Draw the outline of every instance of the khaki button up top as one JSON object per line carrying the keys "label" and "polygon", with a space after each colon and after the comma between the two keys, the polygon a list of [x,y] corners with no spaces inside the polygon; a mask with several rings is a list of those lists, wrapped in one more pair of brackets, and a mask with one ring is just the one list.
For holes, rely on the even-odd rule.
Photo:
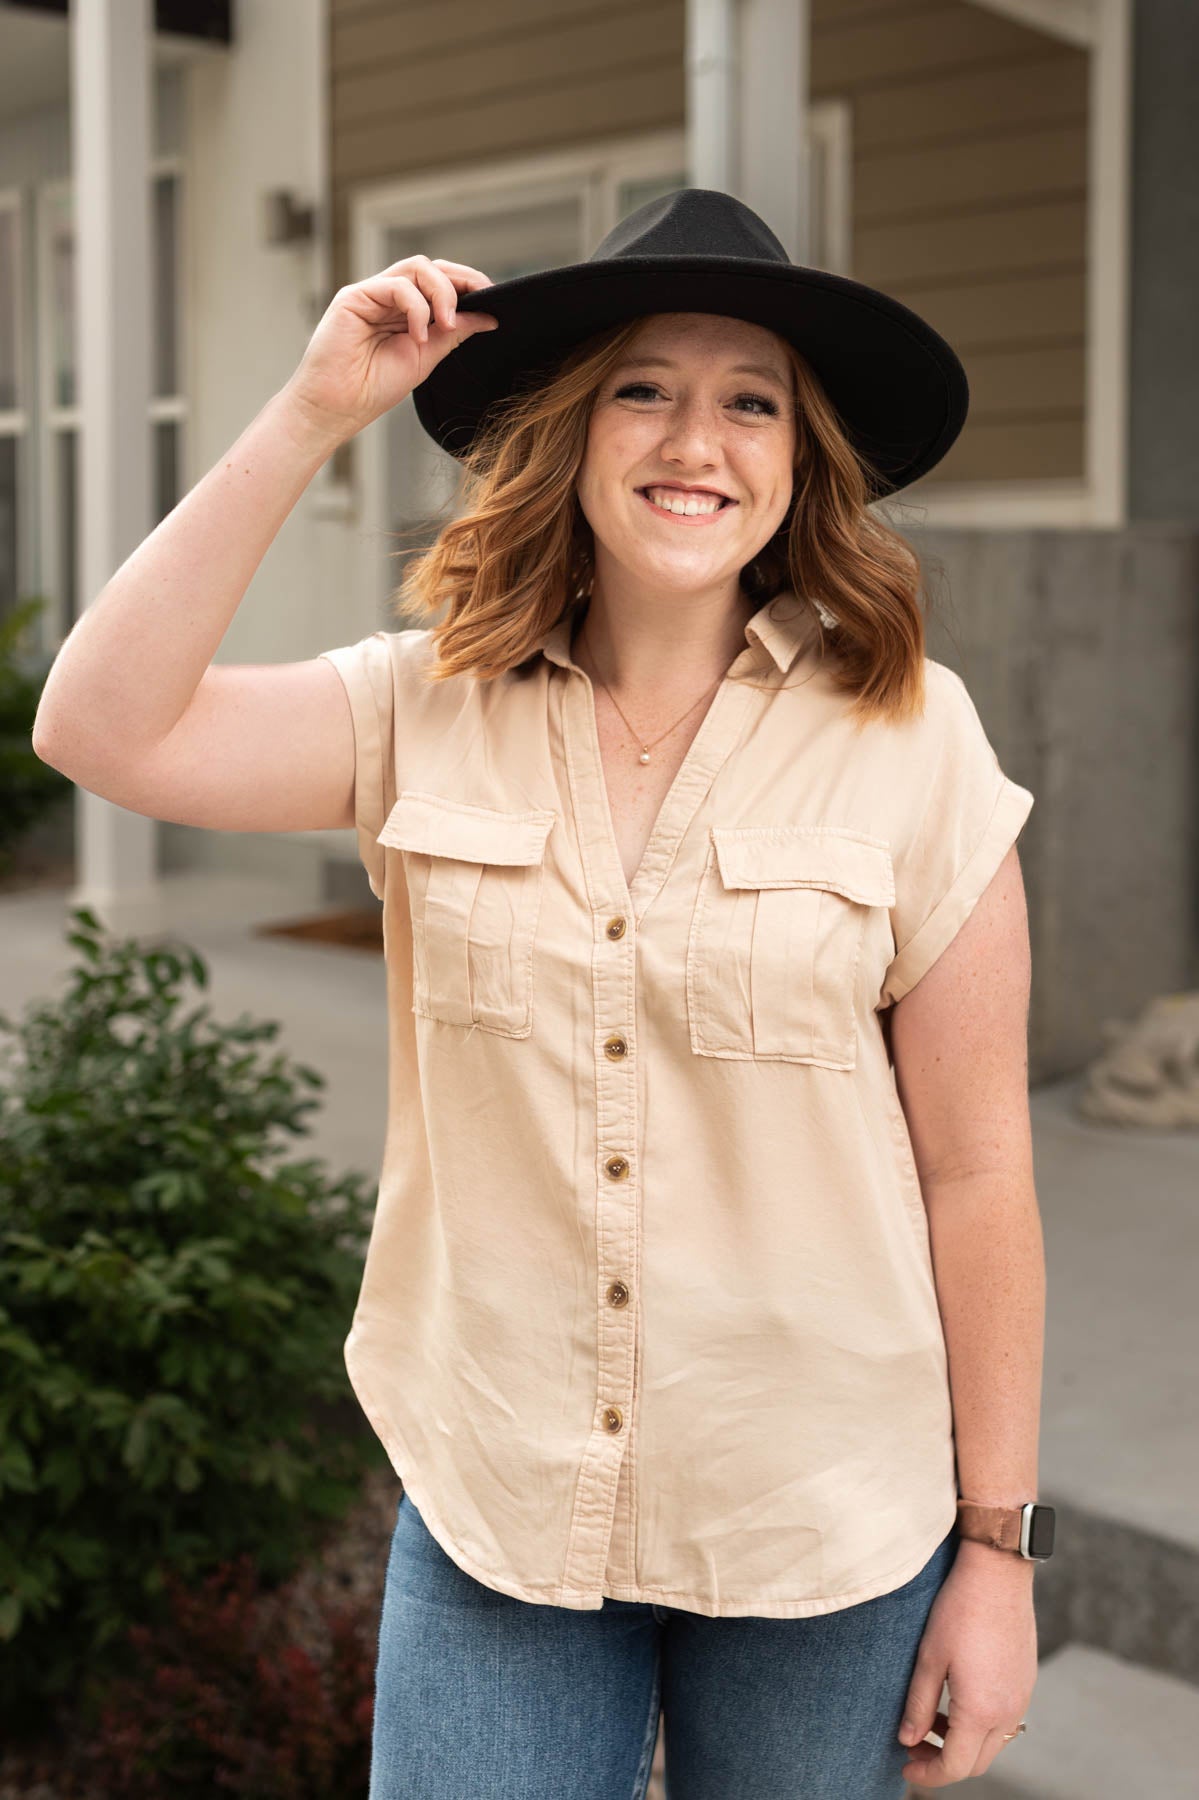
{"label": "khaki button up top", "polygon": [[489,684],[467,676],[424,685],[431,630],[383,631],[325,654],[345,682],[355,731],[357,844],[383,914],[389,1031],[389,1113],[376,1214],[345,1361],[357,1397],[434,1537],[458,1566],[491,1589],[528,1601],[594,1611],[606,1596],[723,1616],[806,1617],[893,1591],[916,1574],[955,1522],[957,1489],[947,1363],[919,1181],[878,1013],[919,981],[965,920],[1021,828],[1034,797],[1003,774],[959,676],[930,659],[923,719],[856,729],[817,657],[811,610],[787,593],[756,612],[666,798],[630,889],[611,825],[589,678],[571,658],[568,614],[524,663]]}

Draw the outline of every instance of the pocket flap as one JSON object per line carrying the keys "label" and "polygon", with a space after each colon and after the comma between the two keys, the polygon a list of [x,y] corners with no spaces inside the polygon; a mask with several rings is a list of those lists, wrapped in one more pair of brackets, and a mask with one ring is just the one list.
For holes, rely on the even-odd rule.
{"label": "pocket flap", "polygon": [[770,888],[800,886],[827,888],[864,905],[889,906],[896,900],[891,852],[884,844],[847,829],[823,826],[783,825],[779,826],[711,827],[721,878],[725,888]]}
{"label": "pocket flap", "polygon": [[523,865],[538,863],[543,859],[545,843],[556,814],[551,810],[508,811],[465,803],[434,794],[405,790],[400,793],[376,841],[388,847],[488,864]]}

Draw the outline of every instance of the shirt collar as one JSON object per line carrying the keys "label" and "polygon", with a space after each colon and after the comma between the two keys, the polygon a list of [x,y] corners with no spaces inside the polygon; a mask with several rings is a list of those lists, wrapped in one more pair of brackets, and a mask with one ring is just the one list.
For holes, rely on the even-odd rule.
{"label": "shirt collar", "polygon": [[[814,608],[798,599],[793,590],[784,590],[760,607],[745,623],[746,644],[760,646],[784,674],[789,670],[796,658],[812,639],[815,616]],[[548,659],[564,667],[577,667],[570,654],[570,641],[577,608],[568,609],[541,641],[539,648]]]}

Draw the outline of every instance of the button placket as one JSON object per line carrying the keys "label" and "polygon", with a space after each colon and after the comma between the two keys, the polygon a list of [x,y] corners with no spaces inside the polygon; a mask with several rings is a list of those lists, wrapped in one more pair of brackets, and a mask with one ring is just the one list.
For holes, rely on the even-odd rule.
{"label": "button placket", "polygon": [[[640,1199],[636,1177],[637,1105],[632,1033],[635,1011],[635,932],[628,912],[613,912],[610,904],[594,906],[593,954],[595,1121],[595,1208],[598,1291],[596,1297],[596,1407],[593,1437],[583,1459],[576,1496],[575,1518],[565,1566],[565,1585],[582,1590],[599,1590],[611,1559],[614,1511],[635,1396],[637,1309],[631,1305],[639,1263]],[[622,1545],[616,1555],[625,1561],[631,1552]]]}
{"label": "button placket", "polygon": [[[601,1346],[600,1367],[601,1424],[604,1431],[615,1436],[624,1429],[624,1408],[617,1400],[631,1404],[633,1371],[635,1364],[633,1337],[635,1318],[630,1312],[619,1338],[611,1335],[610,1313],[627,1305],[630,1289],[611,1265],[625,1272],[631,1266],[637,1240],[636,1196],[629,1192],[618,1229],[610,1235],[601,1228],[599,1240],[599,1270],[601,1282],[607,1281],[599,1328]],[[630,1061],[629,1037],[619,1030],[611,1030],[602,1037],[597,1072],[601,1119],[606,1113],[625,1124],[630,1146],[635,1138],[635,1102],[628,1076],[609,1072],[610,1066]],[[601,1165],[604,1184],[632,1182],[632,1158],[622,1149],[602,1150],[603,1137],[601,1132]],[[621,980],[611,979],[613,995],[623,986],[631,1009],[634,992],[633,944],[629,940],[620,958]],[[604,925],[604,937],[615,946],[626,939],[626,919],[617,914]],[[607,1338],[611,1353],[606,1358],[602,1349]],[[613,1377],[605,1379],[606,1368],[613,1368]],[[599,1214],[602,1222],[605,1209],[601,1200]],[[609,1327],[605,1328],[604,1311],[609,1315]],[[605,1254],[610,1240],[611,1256]]]}
{"label": "button placket", "polygon": [[[632,1518],[625,1518],[626,1543],[611,1544],[618,1488],[634,1472],[624,1464],[639,1365],[638,1308],[625,1305],[640,1273],[641,1223],[638,1152],[639,1136],[635,1051],[637,929],[666,878],[682,836],[751,713],[754,695],[727,682],[716,696],[663,805],[631,891],[618,852],[603,775],[590,681],[570,663],[562,694],[562,741],[583,875],[593,917],[592,990],[594,1023],[595,1137],[595,1247],[597,1268],[596,1399],[593,1428],[582,1456],[562,1589],[591,1594],[600,1592],[608,1566],[633,1567]],[[619,1287],[626,1301],[610,1297]]]}

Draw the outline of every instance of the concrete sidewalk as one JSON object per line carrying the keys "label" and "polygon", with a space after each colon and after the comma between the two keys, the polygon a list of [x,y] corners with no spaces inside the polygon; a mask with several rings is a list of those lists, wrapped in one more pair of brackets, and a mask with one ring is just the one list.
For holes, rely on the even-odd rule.
{"label": "concrete sidewalk", "polygon": [[[1036,1176],[1045,1236],[1048,1298],[1040,1461],[1042,1498],[1058,1507],[1058,1554],[1035,1574],[1043,1673],[1030,1712],[1030,1733],[997,1759],[996,1773],[971,1785],[979,1797],[1040,1794],[1059,1800],[1100,1800],[1199,1791],[1196,1700],[1199,1688],[1199,1336],[1195,1295],[1199,1256],[1199,1134],[1098,1126],[1078,1119],[1072,1111],[1077,1079],[1037,1088],[1031,1099]],[[376,1179],[385,1129],[387,1043],[382,959],[369,953],[255,934],[256,925],[299,919],[315,910],[308,896],[264,880],[186,874],[163,879],[163,913],[137,929],[177,931],[208,963],[213,1016],[279,1019],[279,1047],[327,1075],[325,1106],[306,1148],[339,1171],[351,1166]],[[0,1010],[18,1018],[25,1001],[57,992],[78,955],[66,941],[68,891],[42,889],[0,897]],[[1074,1745],[1054,1754],[1056,1785],[1048,1784],[1040,1745]],[[1089,1759],[1086,1749],[1101,1726],[1109,1735],[1105,1753]],[[1155,1708],[1162,1729],[1146,1730],[1146,1707]]]}

